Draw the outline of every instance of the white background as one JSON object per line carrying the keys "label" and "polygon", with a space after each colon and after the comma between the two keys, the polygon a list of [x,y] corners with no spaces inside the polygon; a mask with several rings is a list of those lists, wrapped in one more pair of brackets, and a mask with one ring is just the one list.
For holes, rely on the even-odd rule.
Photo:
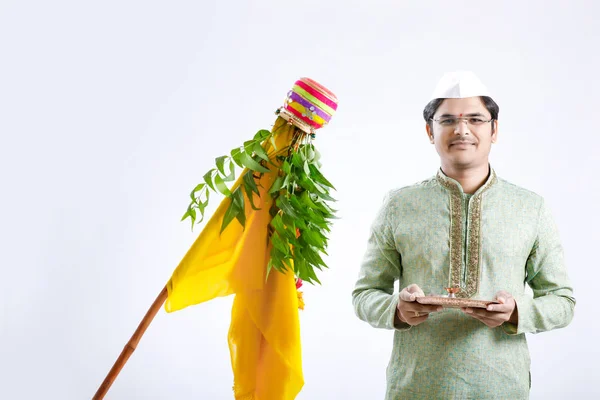
{"label": "white background", "polygon": [[[500,140],[492,150],[492,163],[500,177],[545,196],[559,225],[578,304],[575,319],[568,328],[528,337],[532,355],[533,399],[592,398],[600,397],[597,305],[600,185],[598,181],[600,34],[597,1],[519,1],[509,2],[455,1],[294,1],[18,1],[0,0],[0,264],[2,284],[0,316],[0,399],[90,399],[161,288],[200,230],[178,221],[188,205],[188,194],[218,157],[275,122],[273,113],[297,78],[307,75],[333,90],[341,101],[331,126],[319,133],[316,143],[323,156],[325,175],[337,186],[339,217],[331,234],[329,264],[321,287],[305,287],[306,310],[301,313],[305,386],[298,399],[383,399],[386,368],[393,332],[376,330],[354,317],[350,296],[366,244],[370,223],[387,190],[431,177],[439,167],[439,157],[426,138],[421,113],[436,82],[446,70],[471,69],[488,85],[500,107]],[[168,314],[161,310],[106,398],[114,399],[231,399],[232,376],[226,339],[232,296]],[[221,200],[213,196],[211,210]]]}

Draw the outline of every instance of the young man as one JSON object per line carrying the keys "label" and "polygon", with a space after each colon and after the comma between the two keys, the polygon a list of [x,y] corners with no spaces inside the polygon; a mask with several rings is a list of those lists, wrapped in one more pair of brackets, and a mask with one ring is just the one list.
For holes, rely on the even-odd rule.
{"label": "young man", "polygon": [[[491,146],[498,137],[498,106],[491,98],[487,89],[472,72],[448,73],[441,79],[424,111],[427,136],[440,155],[441,167],[434,177],[418,184],[389,192],[374,222],[353,295],[353,304],[358,317],[377,328],[395,329],[393,352],[388,366],[386,399],[528,399],[530,386],[530,359],[525,335],[567,326],[573,317],[575,301],[564,263],[559,235],[548,208],[540,196],[500,179],[489,165],[488,158]],[[437,306],[422,305],[415,300],[426,293],[443,294],[446,287],[461,287],[456,297],[492,300],[500,302],[487,308],[443,309]],[[400,282],[401,293],[393,294],[395,280]]]}

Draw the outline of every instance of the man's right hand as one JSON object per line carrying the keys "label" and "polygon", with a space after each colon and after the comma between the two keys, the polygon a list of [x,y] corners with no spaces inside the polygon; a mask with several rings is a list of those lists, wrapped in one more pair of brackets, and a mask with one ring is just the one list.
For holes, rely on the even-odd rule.
{"label": "man's right hand", "polygon": [[432,305],[423,305],[415,301],[417,297],[424,296],[423,292],[419,286],[415,284],[413,284],[403,289],[399,294],[399,301],[396,314],[399,320],[412,326],[418,325],[424,322],[428,317],[431,312],[441,311],[444,307]]}

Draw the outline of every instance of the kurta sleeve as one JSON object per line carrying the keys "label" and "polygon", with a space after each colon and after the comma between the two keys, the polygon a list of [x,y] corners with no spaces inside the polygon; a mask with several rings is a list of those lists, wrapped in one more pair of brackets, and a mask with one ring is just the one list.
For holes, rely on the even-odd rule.
{"label": "kurta sleeve", "polygon": [[400,278],[401,258],[395,245],[394,234],[389,221],[390,193],[386,195],[382,206],[372,224],[365,254],[360,267],[359,276],[352,294],[353,304],[356,315],[362,320],[377,328],[406,330],[411,326],[395,319],[398,300],[398,294],[393,294],[395,281]]}
{"label": "kurta sleeve", "polygon": [[533,296],[525,294],[514,296],[517,305],[518,315],[518,326],[508,323],[501,325],[508,334],[537,333],[567,326],[571,321],[574,314],[575,300],[572,287],[568,277],[558,230],[547,204],[542,200],[539,213],[537,234],[537,238],[531,251],[526,264],[526,281],[533,291]]}

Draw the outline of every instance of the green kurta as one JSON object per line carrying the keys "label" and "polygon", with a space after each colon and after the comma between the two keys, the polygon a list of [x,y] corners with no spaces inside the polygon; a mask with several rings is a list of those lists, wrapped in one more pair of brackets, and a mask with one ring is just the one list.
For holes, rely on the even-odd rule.
{"label": "green kurta", "polygon": [[[564,263],[558,232],[547,207],[540,196],[502,180],[490,168],[490,177],[474,195],[465,194],[458,182],[448,177],[440,170],[435,177],[415,185],[392,191],[387,195],[383,206],[375,219],[353,295],[353,304],[358,317],[377,328],[395,329],[393,350],[387,370],[387,400],[406,399],[527,399],[530,387],[530,359],[525,333],[536,333],[566,326],[573,317],[575,301]],[[449,309],[434,313],[422,324],[413,327],[393,324],[399,295],[393,293],[396,279],[402,288],[415,283],[426,293],[444,294],[444,287],[460,286],[463,290],[456,296],[492,300],[498,291],[504,290],[514,295],[518,310],[518,326],[506,323],[497,328],[490,328],[459,310]]]}

